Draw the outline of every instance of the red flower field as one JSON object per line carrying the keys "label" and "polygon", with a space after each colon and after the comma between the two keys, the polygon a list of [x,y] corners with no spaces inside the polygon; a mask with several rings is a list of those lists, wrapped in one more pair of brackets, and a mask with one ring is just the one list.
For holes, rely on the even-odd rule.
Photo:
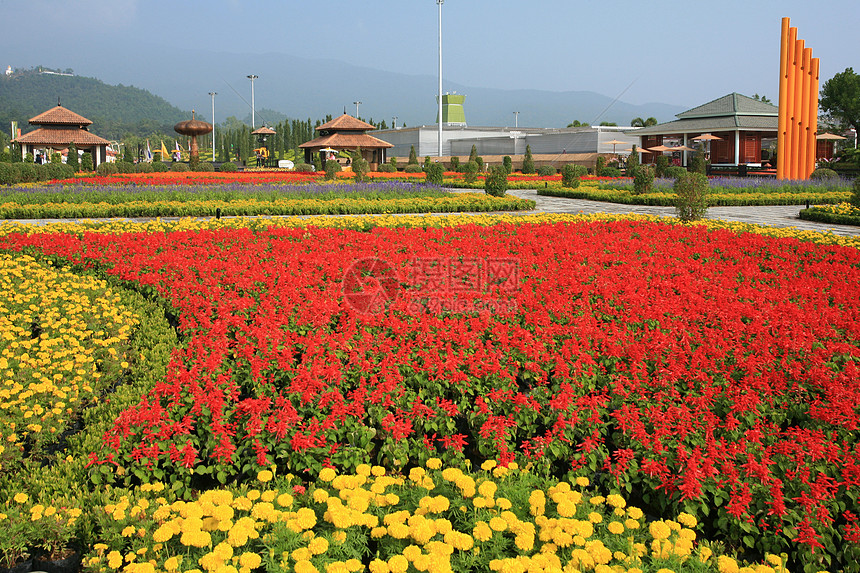
{"label": "red flower field", "polygon": [[34,248],[156,290],[176,309],[188,344],[174,356],[169,374],[136,408],[125,411],[90,462],[121,464],[145,482],[155,470],[196,486],[252,474],[273,462],[297,474],[330,465],[349,468],[368,461],[399,469],[430,457],[527,463],[538,473],[587,475],[608,490],[620,490],[658,515],[674,503],[691,509],[729,538],[774,554],[799,541],[810,550],[859,543],[860,447],[857,440],[860,397],[860,250],[653,222],[617,221],[429,229],[375,228],[368,232],[318,228],[171,232],[160,234],[9,235],[0,239],[0,248]]}

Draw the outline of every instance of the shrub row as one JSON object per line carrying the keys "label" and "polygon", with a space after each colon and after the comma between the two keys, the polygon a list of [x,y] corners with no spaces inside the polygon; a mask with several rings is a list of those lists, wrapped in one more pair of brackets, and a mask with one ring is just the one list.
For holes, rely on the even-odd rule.
{"label": "shrub row", "polygon": [[13,185],[19,183],[28,183],[73,177],[75,172],[73,167],[60,163],[50,163],[41,165],[32,163],[8,163],[0,162],[0,185]]}

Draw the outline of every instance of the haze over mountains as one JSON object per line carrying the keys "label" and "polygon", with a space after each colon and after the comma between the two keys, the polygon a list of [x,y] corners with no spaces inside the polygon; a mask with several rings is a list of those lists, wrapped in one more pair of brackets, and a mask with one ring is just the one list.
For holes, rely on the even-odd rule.
{"label": "haze over mountains", "polygon": [[[156,46],[141,47],[141,53],[155,55],[135,58],[131,65],[124,50],[102,50],[99,57],[71,63],[57,55],[58,61],[39,61],[36,65],[74,70],[75,74],[97,78],[108,84],[130,85],[147,90],[189,113],[194,108],[202,119],[212,119],[210,92],[215,91],[215,120],[219,123],[229,116],[247,119],[250,115],[251,88],[248,74],[258,75],[254,85],[255,110],[272,109],[296,119],[316,118],[343,113],[355,114],[355,101],[360,101],[359,116],[391,124],[394,115],[398,124],[411,126],[435,123],[438,78],[430,74],[393,73],[332,60],[301,58],[285,54],[271,53],[262,55],[240,54],[190,49],[174,56],[160,57]],[[522,127],[563,127],[575,120],[591,123],[606,121],[627,125],[635,117],[653,117],[666,122],[686,108],[662,103],[635,105],[592,91],[587,78],[582,78],[582,91],[558,92],[534,90],[501,90],[443,82],[443,91],[466,94],[465,111],[469,125],[514,126],[514,111],[519,111],[518,124]],[[274,121],[258,115],[256,124]],[[475,65],[498,65],[488,62]]]}

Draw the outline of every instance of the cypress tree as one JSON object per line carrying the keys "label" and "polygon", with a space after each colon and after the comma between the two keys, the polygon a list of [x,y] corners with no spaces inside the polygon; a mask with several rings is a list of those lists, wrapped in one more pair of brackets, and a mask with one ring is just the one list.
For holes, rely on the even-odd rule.
{"label": "cypress tree", "polygon": [[522,174],[531,174],[535,173],[535,168],[531,150],[529,145],[527,145],[526,150],[523,161]]}
{"label": "cypress tree", "polygon": [[76,146],[73,144],[71,144],[68,149],[67,161],[67,165],[71,166],[76,172],[79,171],[80,167],[78,152]]}
{"label": "cypress tree", "polygon": [[418,165],[417,155],[415,150],[414,145],[412,145],[410,151],[409,158],[407,164],[411,164]]}

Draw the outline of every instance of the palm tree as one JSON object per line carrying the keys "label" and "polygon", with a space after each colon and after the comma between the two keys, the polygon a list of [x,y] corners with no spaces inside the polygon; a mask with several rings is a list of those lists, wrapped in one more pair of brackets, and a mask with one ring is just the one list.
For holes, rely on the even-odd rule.
{"label": "palm tree", "polygon": [[633,119],[632,119],[630,123],[631,127],[645,127],[645,119],[644,121],[641,117],[637,117]]}

